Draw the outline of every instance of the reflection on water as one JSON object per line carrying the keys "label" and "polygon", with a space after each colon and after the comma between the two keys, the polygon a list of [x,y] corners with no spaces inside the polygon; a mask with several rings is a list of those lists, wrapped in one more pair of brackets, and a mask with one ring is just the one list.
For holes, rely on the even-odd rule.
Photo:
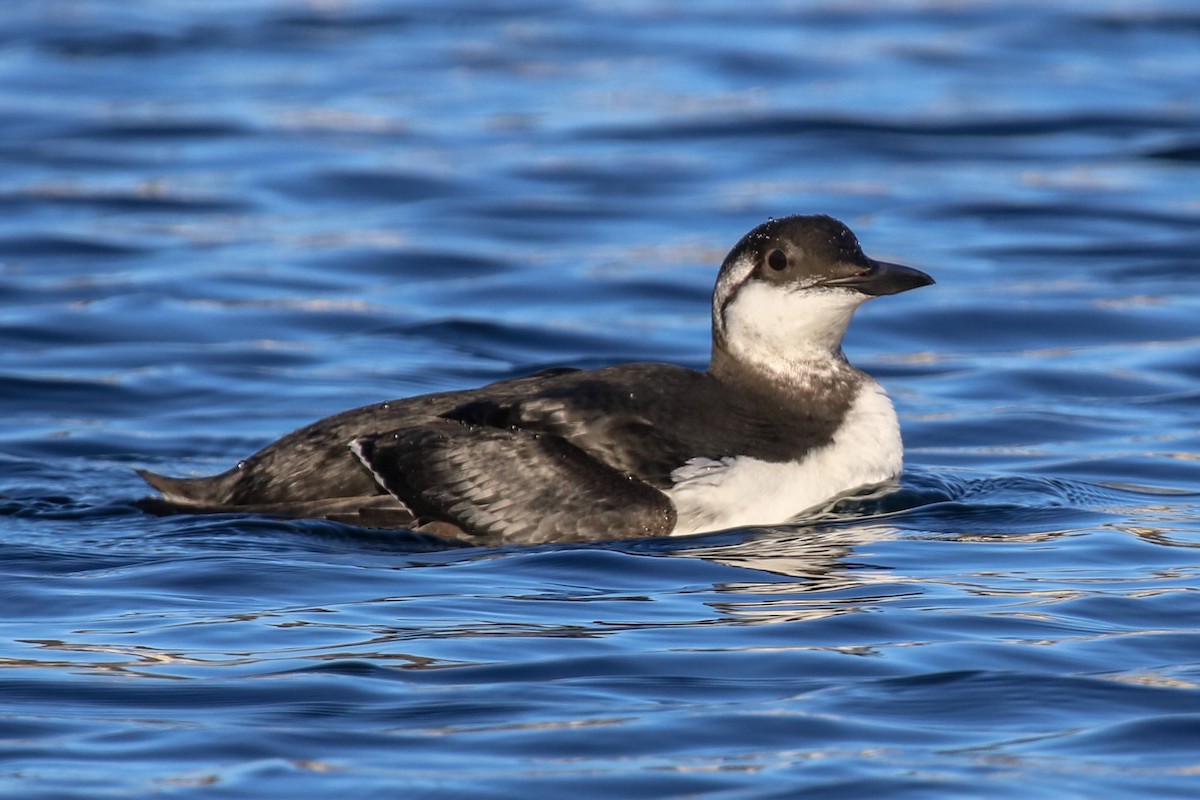
{"label": "reflection on water", "polygon": [[[73,2],[7,4],[0,46],[0,527],[3,535],[0,726],[9,783],[22,799],[142,795],[189,789],[257,797],[400,793],[463,797],[792,796],[1027,797],[1192,797],[1197,769],[1200,467],[1195,94],[1197,12],[1191,2],[956,3],[574,4],[193,2]],[[898,490],[847,499],[797,524],[673,539],[532,548],[455,549],[413,534],[252,517],[164,518],[141,513],[135,467],[215,472],[300,424],[365,402],[498,380],[565,363],[587,367],[634,359],[705,365],[713,273],[732,241],[768,216],[821,212],[845,218],[870,252],[929,270],[936,290],[863,308],[845,344],[851,359],[887,384],[903,421],[909,467]]]}

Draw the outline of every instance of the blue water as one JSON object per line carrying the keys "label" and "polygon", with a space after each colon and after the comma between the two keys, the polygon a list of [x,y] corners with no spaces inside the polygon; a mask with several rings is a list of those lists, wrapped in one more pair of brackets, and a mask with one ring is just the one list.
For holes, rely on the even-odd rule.
{"label": "blue water", "polygon": [[[5,4],[0,44],[0,797],[639,797],[1190,798],[1200,794],[1200,75],[1200,12],[1190,0],[599,3],[240,0],[21,0]],[[132,470],[217,472],[298,425],[357,404],[500,379],[560,363],[590,366],[643,358],[705,365],[709,294],[718,261],[740,235],[769,216],[822,212],[847,220],[871,254],[931,271],[938,285],[867,305],[854,322],[846,352],[890,388],[906,431],[907,469],[899,490],[815,523],[677,539],[530,548],[452,549],[403,533],[241,516],[151,517],[133,504],[148,493]]]}

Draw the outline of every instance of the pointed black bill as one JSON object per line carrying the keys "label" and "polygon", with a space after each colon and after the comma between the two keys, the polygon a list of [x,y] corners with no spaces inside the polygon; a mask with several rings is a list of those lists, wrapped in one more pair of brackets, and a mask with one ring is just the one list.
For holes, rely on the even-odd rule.
{"label": "pointed black bill", "polygon": [[852,288],[870,296],[892,295],[935,283],[934,279],[927,274],[914,268],[892,263],[870,260],[870,268],[858,274],[824,281],[820,285]]}

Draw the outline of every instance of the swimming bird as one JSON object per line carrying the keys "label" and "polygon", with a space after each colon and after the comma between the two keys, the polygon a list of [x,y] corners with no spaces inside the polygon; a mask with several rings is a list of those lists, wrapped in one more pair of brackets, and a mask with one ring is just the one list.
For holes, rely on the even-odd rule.
{"label": "swimming bird", "polygon": [[903,450],[897,415],[882,386],[847,361],[841,343],[854,311],[866,300],[931,284],[934,279],[918,269],[868,258],[850,228],[829,216],[794,216],[768,220],[748,233],[730,250],[719,271],[712,297],[712,350],[707,371],[656,363],[632,363],[591,370],[554,369],[469,390],[442,392],[363,406],[318,421],[284,436],[222,474],[197,478],[174,478],[140,470],[142,477],[162,494],[161,504],[172,511],[260,513],[291,517],[325,517],[376,527],[408,527],[475,544],[534,543],[680,535],[751,525],[783,523],[836,497],[892,480],[902,471]]}

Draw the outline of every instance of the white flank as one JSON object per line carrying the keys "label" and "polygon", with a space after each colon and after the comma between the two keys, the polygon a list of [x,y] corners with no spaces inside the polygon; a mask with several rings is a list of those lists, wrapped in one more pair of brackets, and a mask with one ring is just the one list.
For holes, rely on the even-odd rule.
{"label": "white flank", "polygon": [[812,452],[800,463],[773,463],[746,457],[717,459],[693,458],[672,473],[675,485],[666,492],[677,509],[677,522],[671,535],[684,535],[736,527],[783,523],[837,496],[865,486],[881,483],[901,474],[903,454],[899,425],[892,403],[880,385],[869,380],[864,384],[830,444]]}
{"label": "white flank", "polygon": [[370,473],[379,487],[391,494],[391,492],[386,485],[382,476],[374,469],[365,456],[362,445],[362,439],[354,439],[347,445],[352,453]]}

